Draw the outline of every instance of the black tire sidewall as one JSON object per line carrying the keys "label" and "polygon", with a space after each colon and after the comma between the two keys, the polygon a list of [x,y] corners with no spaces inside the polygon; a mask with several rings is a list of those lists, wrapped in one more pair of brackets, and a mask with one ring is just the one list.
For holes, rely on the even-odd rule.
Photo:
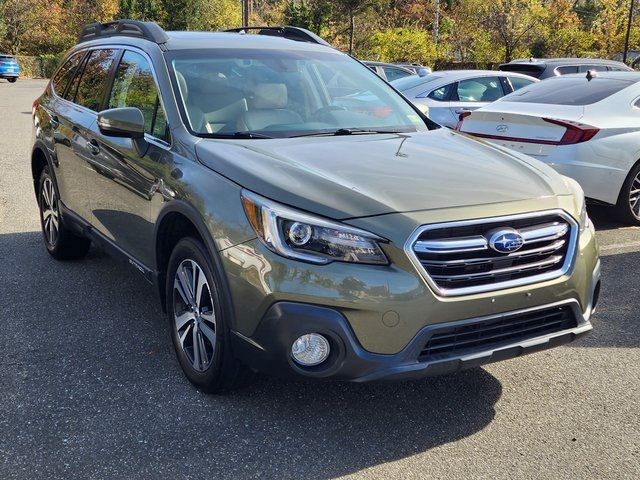
{"label": "black tire sidewall", "polygon": [[640,172],[640,162],[638,162],[633,167],[624,183],[619,196],[617,208],[621,218],[626,223],[636,225],[640,225],[640,220],[633,213],[629,204],[629,198],[632,185],[635,178]]}
{"label": "black tire sidewall", "polygon": [[[228,329],[221,296],[220,283],[216,276],[206,248],[200,241],[193,238],[188,237],[179,241],[172,253],[168,265],[166,279],[166,290],[167,314],[172,342],[179,362],[185,374],[194,385],[206,391],[214,391],[222,381],[224,364],[224,359],[229,353],[226,343]],[[203,372],[199,372],[193,368],[180,345],[174,317],[173,283],[178,266],[186,259],[194,260],[200,266],[204,272],[210,287],[216,321],[216,342],[214,356],[208,369]]]}

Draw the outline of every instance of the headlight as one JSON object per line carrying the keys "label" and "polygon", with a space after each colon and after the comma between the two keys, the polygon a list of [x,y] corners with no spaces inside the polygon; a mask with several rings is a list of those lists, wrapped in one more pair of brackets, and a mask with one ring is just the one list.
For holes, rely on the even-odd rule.
{"label": "headlight", "polygon": [[590,219],[588,215],[586,205],[586,201],[583,193],[581,198],[582,202],[582,206],[580,210],[579,220],[580,226],[580,232],[584,231],[585,229],[589,227],[590,223]]}
{"label": "headlight", "polygon": [[335,222],[284,206],[247,191],[242,191],[242,203],[248,219],[254,230],[268,248],[283,256],[317,264],[325,264],[335,261],[370,264],[388,264],[388,260],[378,245],[383,239],[369,232]]}

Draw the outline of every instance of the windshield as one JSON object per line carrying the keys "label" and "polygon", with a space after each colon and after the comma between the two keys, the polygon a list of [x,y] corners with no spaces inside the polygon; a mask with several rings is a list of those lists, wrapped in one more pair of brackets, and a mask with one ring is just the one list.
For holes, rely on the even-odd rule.
{"label": "windshield", "polygon": [[185,121],[196,135],[208,137],[233,138],[251,138],[290,137],[310,135],[394,132],[415,132],[429,129],[425,122],[407,102],[375,74],[346,55],[336,52],[328,52],[239,49],[213,49],[192,51],[177,51],[169,58],[174,73],[177,93]]}

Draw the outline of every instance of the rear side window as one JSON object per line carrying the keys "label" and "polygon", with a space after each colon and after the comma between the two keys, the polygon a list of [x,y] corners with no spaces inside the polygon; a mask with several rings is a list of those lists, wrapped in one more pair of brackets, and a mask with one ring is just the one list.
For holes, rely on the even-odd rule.
{"label": "rear side window", "polygon": [[523,78],[517,77],[508,77],[509,81],[510,82],[513,89],[515,91],[532,84],[532,83],[536,83],[531,80]]}
{"label": "rear side window", "polygon": [[560,78],[544,81],[531,86],[525,90],[511,94],[506,100],[510,102],[533,103],[559,105],[573,105],[577,106],[588,105],[598,102],[636,83],[628,80],[604,78],[593,78],[590,82],[583,76],[578,77]]}
{"label": "rear side window", "polygon": [[115,78],[109,101],[109,108],[135,107],[142,111],[145,121],[145,132],[161,139],[166,139],[167,121],[160,100],[150,64],[146,58],[136,52],[126,51],[117,69]]}
{"label": "rear side window", "polygon": [[579,69],[580,71],[585,73],[590,70],[597,71],[607,71],[607,67],[603,65],[581,65]]}
{"label": "rear side window", "polygon": [[578,66],[576,65],[571,65],[569,66],[561,66],[556,68],[555,71],[557,75],[562,75],[578,73]]}
{"label": "rear side window", "polygon": [[80,80],[75,97],[75,103],[97,112],[101,108],[106,91],[108,87],[109,73],[117,54],[118,50],[112,49],[98,49],[90,52],[90,54]]}
{"label": "rear side window", "polygon": [[383,67],[386,77],[388,81],[391,81],[411,75],[412,74],[402,69],[390,67]]}
{"label": "rear side window", "polygon": [[530,76],[535,78],[539,78],[545,69],[545,66],[541,65],[515,64],[505,64],[498,67],[502,71],[507,71],[519,73]]}
{"label": "rear side window", "polygon": [[57,95],[62,96],[67,86],[76,73],[83,57],[86,51],[76,53],[69,58],[55,74],[52,80],[52,86],[53,90]]}
{"label": "rear side window", "polygon": [[438,101],[445,101],[449,100],[450,96],[455,84],[449,84],[438,88],[434,90],[427,95],[427,98]]}

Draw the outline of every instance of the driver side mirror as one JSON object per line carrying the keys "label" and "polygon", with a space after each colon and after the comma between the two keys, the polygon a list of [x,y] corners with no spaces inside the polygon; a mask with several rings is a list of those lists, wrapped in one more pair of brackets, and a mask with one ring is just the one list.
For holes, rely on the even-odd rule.
{"label": "driver side mirror", "polygon": [[100,131],[103,135],[107,136],[136,139],[140,139],[144,137],[145,126],[144,117],[141,111],[137,108],[117,108],[105,110],[98,114],[97,124]]}

